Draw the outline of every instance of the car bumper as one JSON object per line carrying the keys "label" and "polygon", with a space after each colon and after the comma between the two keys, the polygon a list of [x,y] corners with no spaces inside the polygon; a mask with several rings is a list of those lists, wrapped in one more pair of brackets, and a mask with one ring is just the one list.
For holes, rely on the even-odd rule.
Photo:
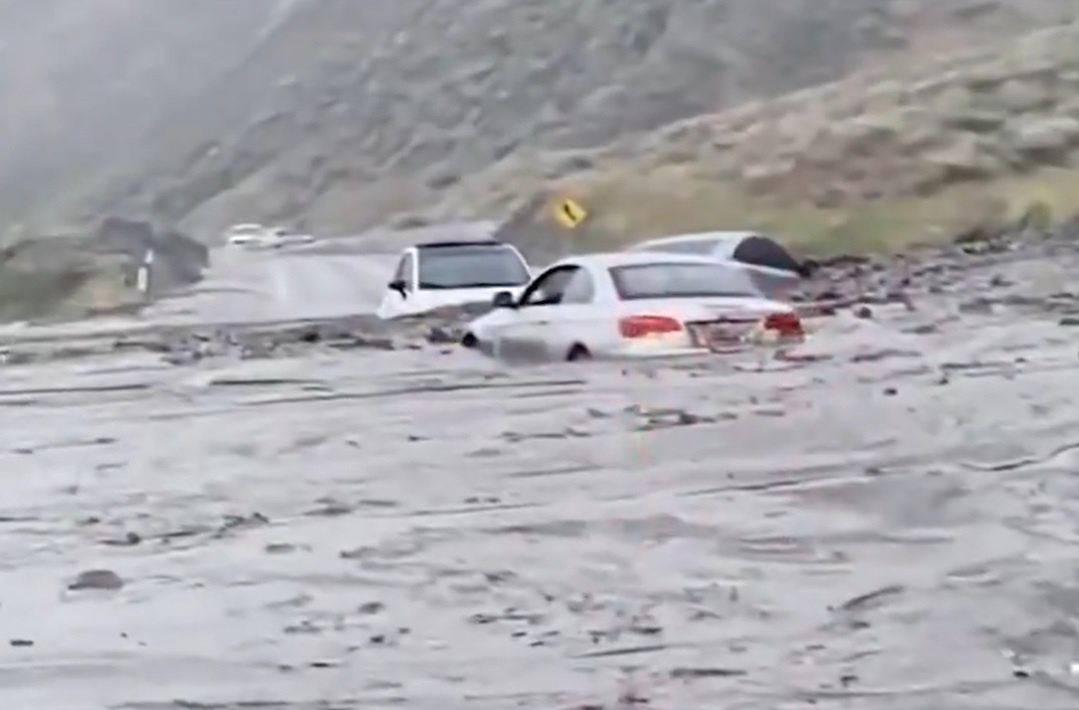
{"label": "car bumper", "polygon": [[805,342],[805,337],[781,339],[769,342],[754,342],[732,343],[730,347],[715,349],[707,347],[681,344],[677,345],[659,342],[649,343],[632,343],[619,346],[613,349],[608,353],[611,358],[624,360],[665,359],[694,357],[744,353],[764,349],[779,349],[786,347],[799,345]]}
{"label": "car bumper", "polygon": [[663,359],[690,357],[707,355],[711,352],[708,348],[669,344],[660,342],[653,343],[632,343],[618,346],[599,356],[606,356],[613,359],[628,360]]}

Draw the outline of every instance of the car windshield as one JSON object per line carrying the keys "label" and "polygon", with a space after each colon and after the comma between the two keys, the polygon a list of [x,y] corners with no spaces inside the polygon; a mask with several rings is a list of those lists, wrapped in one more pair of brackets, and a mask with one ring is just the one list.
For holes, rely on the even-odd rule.
{"label": "car windshield", "polygon": [[747,275],[739,269],[721,264],[671,263],[653,263],[612,267],[610,271],[616,290],[622,300],[662,299],[667,298],[755,297],[760,296]]}
{"label": "car windshield", "polygon": [[515,251],[506,247],[472,246],[455,246],[421,249],[419,264],[419,288],[424,289],[445,289],[499,287],[515,287],[525,284],[529,279],[529,273],[525,265]]}

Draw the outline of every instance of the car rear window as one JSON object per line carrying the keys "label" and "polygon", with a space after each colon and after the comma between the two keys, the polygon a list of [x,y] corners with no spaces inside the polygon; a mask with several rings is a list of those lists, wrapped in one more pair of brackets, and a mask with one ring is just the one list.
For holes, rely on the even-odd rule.
{"label": "car rear window", "polygon": [[639,300],[646,299],[716,297],[760,297],[748,275],[735,267],[719,264],[669,263],[655,263],[611,267],[610,272],[616,289],[621,300]]}
{"label": "car rear window", "polygon": [[447,246],[419,250],[419,288],[424,289],[446,289],[521,286],[529,281],[529,273],[525,265],[515,251],[507,247],[473,246]]}

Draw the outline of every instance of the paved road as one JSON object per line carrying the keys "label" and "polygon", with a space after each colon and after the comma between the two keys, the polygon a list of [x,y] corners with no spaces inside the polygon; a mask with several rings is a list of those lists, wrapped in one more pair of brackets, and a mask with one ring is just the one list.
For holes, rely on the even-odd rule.
{"label": "paved road", "polygon": [[412,244],[441,240],[487,238],[496,226],[491,222],[478,222],[403,230],[375,230],[359,236],[322,241],[315,244],[272,251],[248,251],[231,248],[216,248],[211,255],[211,267],[206,280],[184,296],[167,300],[148,310],[144,317],[153,321],[217,323],[258,322],[336,317],[374,313],[394,270],[399,252]]}
{"label": "paved road", "polygon": [[258,322],[331,317],[373,313],[392,274],[395,262],[394,255],[326,254],[301,250],[274,252],[251,252],[221,248],[213,253],[207,279],[183,296],[166,300],[149,309],[144,317],[157,321],[196,321],[202,323]]}

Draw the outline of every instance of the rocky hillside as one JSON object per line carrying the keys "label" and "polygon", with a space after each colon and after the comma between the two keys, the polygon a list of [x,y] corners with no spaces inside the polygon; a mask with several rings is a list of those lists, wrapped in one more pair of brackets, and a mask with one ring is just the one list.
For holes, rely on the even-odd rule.
{"label": "rocky hillside", "polygon": [[[683,193],[686,179],[777,195],[825,210],[829,205],[936,189],[932,180],[902,165],[876,165],[872,157],[809,170],[795,159],[805,150],[845,151],[848,141],[880,144],[881,130],[905,133],[919,120],[914,114],[878,116],[849,88],[724,110],[872,70],[875,99],[887,104],[910,89],[901,71],[912,59],[1000,43],[1008,37],[1074,16],[1076,0],[472,0],[185,0],[0,0],[0,92],[6,109],[0,131],[0,223],[28,233],[117,211],[182,228],[207,239],[233,220],[283,221],[320,232],[353,232],[382,221],[423,216],[499,217],[551,181],[573,176],[585,186],[617,187],[620,168],[664,168],[647,176]],[[960,139],[930,141],[937,163],[955,162],[993,131],[983,123],[1004,120],[1009,136],[1018,129],[1004,108]],[[809,138],[834,115],[851,122],[844,130],[869,132],[869,138],[840,134],[825,146]],[[952,100],[962,112],[964,98],[943,99],[927,87],[901,106]],[[911,122],[880,130],[853,121],[863,114],[873,120]],[[935,186],[950,183],[956,169],[945,167]],[[820,115],[806,117],[791,107],[811,104]],[[890,92],[881,75],[901,77]],[[1014,156],[996,155],[1001,165],[1013,166]]]}
{"label": "rocky hillside", "polygon": [[[591,221],[568,238],[603,244],[658,234],[737,225],[764,229],[810,246],[848,251],[871,250],[1026,224],[1041,227],[1079,215],[1079,24],[1022,34],[1019,39],[898,68],[857,73],[841,81],[675,123],[647,134],[630,136],[597,150],[549,151],[511,157],[455,186],[428,216],[438,220],[464,212],[501,213],[519,208],[522,195],[570,195],[593,212]],[[518,229],[531,228],[542,242],[556,238],[550,200],[529,202],[515,220]]]}

